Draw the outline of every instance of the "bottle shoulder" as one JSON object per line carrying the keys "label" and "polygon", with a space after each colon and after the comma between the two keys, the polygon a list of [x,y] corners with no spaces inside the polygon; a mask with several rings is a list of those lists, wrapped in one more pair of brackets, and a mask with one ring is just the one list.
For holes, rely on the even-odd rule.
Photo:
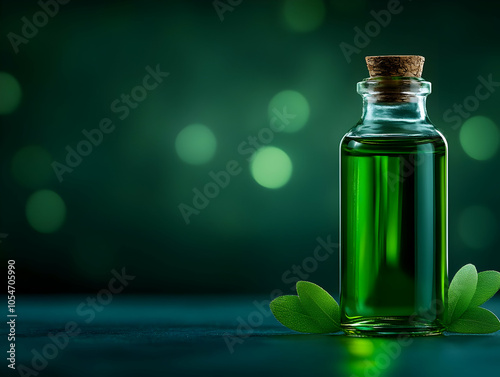
{"label": "bottle shoulder", "polygon": [[423,152],[442,153],[446,156],[448,147],[446,139],[439,130],[435,128],[431,123],[414,125],[392,124],[389,128],[387,124],[381,124],[376,127],[372,124],[368,127],[363,127],[363,124],[359,124],[354,127],[345,134],[340,143],[340,147],[341,151],[357,154],[371,153],[383,151],[390,153],[408,153]]}
{"label": "bottle shoulder", "polygon": [[421,122],[417,123],[413,122],[362,122],[360,121],[345,134],[344,137],[357,138],[382,138],[386,139],[397,138],[440,138],[446,141],[441,132],[430,122]]}

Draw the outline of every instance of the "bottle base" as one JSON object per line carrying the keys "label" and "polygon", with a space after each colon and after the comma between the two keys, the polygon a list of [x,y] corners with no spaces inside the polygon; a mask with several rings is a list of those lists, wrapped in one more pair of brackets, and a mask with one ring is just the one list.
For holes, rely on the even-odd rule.
{"label": "bottle base", "polygon": [[372,317],[364,319],[357,319],[357,320],[342,324],[342,329],[347,336],[360,337],[383,337],[406,336],[438,336],[443,334],[444,327],[437,323],[432,323],[414,322],[411,317]]}

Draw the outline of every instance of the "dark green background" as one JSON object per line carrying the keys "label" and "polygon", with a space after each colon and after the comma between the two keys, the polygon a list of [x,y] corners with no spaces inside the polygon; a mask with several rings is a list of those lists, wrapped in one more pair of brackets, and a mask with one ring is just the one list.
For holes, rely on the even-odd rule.
{"label": "dark green background", "polygon": [[[498,238],[500,203],[499,153],[482,162],[467,156],[459,140],[460,128],[443,119],[444,112],[473,94],[481,76],[500,82],[499,3],[482,1],[402,1],[403,10],[348,63],[339,48],[341,42],[352,44],[356,26],[363,28],[372,18],[369,12],[387,9],[387,2],[355,0],[322,1],[324,11],[320,26],[308,32],[294,31],[283,15],[289,1],[244,1],[220,20],[211,1],[121,1],[95,2],[71,0],[16,54],[7,37],[8,32],[20,33],[23,16],[30,18],[39,8],[35,1],[2,1],[0,11],[0,70],[17,78],[23,94],[16,110],[1,117],[0,155],[2,180],[0,187],[1,233],[9,234],[0,244],[2,259],[16,259],[18,291],[27,293],[90,292],[106,287],[112,269],[125,268],[137,277],[127,292],[176,293],[268,293],[277,288],[285,290],[291,286],[282,280],[283,273],[312,254],[318,237],[338,239],[338,145],[343,134],[358,121],[362,105],[354,84],[367,76],[364,55],[419,54],[427,57],[423,76],[434,85],[427,106],[431,119],[449,140],[449,257],[450,275],[467,262],[481,269],[500,269]],[[299,91],[310,103],[310,116],[306,126],[296,133],[277,133],[271,144],[285,151],[293,162],[293,175],[286,186],[273,190],[259,186],[251,176],[247,160],[236,152],[239,144],[269,125],[267,109],[272,96],[286,89]],[[13,156],[27,145],[43,146],[53,160],[64,161],[66,144],[74,146],[82,137],[81,130],[95,128],[105,116],[114,120],[116,129],[60,183],[48,164],[34,163],[32,171],[44,178],[30,185],[22,185],[13,177]],[[28,197],[41,188],[55,191],[64,201],[68,213],[60,230],[45,234],[32,229],[25,216]],[[175,138],[185,126],[199,122],[211,128],[218,142],[214,158],[204,165],[192,166],[181,161],[174,150]],[[228,160],[238,160],[243,171],[186,226],[177,205],[191,202],[194,187],[202,188],[210,180],[208,172],[223,170]],[[109,109],[112,101],[138,84],[145,75],[145,67],[158,65],[171,75],[121,122]],[[338,290],[338,257],[334,254],[307,277],[335,294]],[[499,125],[499,93],[493,92],[471,115],[486,116]],[[480,206],[489,216],[473,218],[464,214],[470,206]],[[314,14],[315,1],[307,1],[299,14]],[[490,137],[477,132],[475,143],[480,144]]]}

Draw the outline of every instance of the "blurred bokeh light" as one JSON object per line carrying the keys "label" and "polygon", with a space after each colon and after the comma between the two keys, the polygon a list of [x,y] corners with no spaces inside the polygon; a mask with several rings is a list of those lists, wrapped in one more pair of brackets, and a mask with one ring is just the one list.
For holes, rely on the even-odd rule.
{"label": "blurred bokeh light", "polygon": [[14,76],[6,72],[0,72],[0,114],[9,114],[13,112],[18,106],[20,102],[21,98],[21,88],[19,83]]}
{"label": "blurred bokeh light", "polygon": [[309,120],[310,108],[308,101],[301,93],[291,90],[286,90],[278,93],[271,99],[268,110],[270,121],[274,119],[277,124],[276,128],[283,127],[284,132],[295,132],[303,128]]}
{"label": "blurred bokeh light", "polygon": [[284,186],[289,180],[292,174],[292,163],[288,155],[280,149],[275,147],[263,147],[256,151],[252,158],[251,165],[251,170],[253,178],[263,187],[274,189]]}
{"label": "blurred bokeh light", "polygon": [[477,160],[487,160],[493,157],[498,150],[500,143],[500,132],[497,126],[490,118],[483,116],[473,116],[465,121],[460,130],[460,142],[465,152],[471,157]]}
{"label": "blurred bokeh light", "polygon": [[320,26],[325,17],[325,8],[323,0],[285,0],[283,7],[283,15],[286,25],[292,30],[298,32],[308,32],[314,30]]}
{"label": "blurred bokeh light", "polygon": [[66,207],[64,202],[58,194],[50,190],[41,190],[32,194],[28,199],[26,205],[26,216],[29,223],[35,230],[41,233],[49,233],[57,231],[63,225],[66,215]]}
{"label": "blurred bokeh light", "polygon": [[175,147],[178,155],[184,162],[195,165],[205,164],[211,160],[215,154],[217,142],[214,134],[207,126],[200,124],[193,124],[187,126],[181,130],[177,136],[175,143]]}

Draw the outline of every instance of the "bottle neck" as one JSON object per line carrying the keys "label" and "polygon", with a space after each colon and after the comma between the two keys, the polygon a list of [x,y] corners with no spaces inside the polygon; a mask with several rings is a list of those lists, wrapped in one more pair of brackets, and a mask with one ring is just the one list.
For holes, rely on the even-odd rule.
{"label": "bottle neck", "polygon": [[365,97],[363,98],[362,121],[375,122],[423,122],[427,120],[426,101],[426,96],[418,96],[420,97],[410,98],[411,102],[382,102],[374,101],[373,98]]}
{"label": "bottle neck", "polygon": [[379,78],[370,78],[358,83],[358,92],[363,98],[363,108],[361,122],[367,122],[386,123],[393,122],[397,123],[420,122],[424,122],[428,121],[426,106],[426,97],[431,91],[431,84],[420,78],[408,77],[381,77]]}

